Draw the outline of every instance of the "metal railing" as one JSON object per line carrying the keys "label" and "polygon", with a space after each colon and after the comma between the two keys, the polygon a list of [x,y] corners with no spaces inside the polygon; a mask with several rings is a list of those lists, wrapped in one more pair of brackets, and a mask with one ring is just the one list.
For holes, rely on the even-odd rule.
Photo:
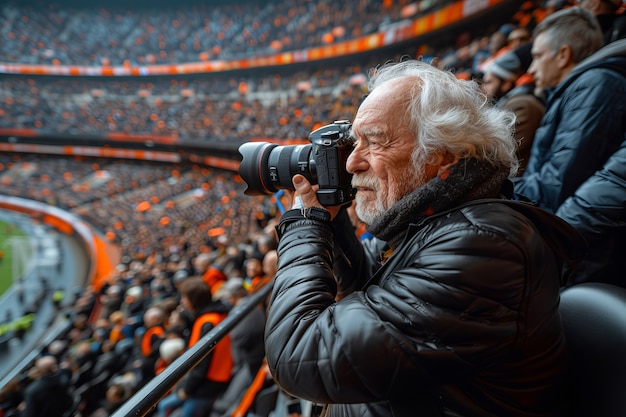
{"label": "metal railing", "polygon": [[167,367],[164,371],[152,379],[124,403],[111,417],[119,417],[144,416],[152,410],[157,404],[183,377],[209,354],[220,340],[224,337],[247,315],[260,303],[264,301],[270,293],[274,282],[270,281],[250,296],[240,305],[234,308],[225,319]]}

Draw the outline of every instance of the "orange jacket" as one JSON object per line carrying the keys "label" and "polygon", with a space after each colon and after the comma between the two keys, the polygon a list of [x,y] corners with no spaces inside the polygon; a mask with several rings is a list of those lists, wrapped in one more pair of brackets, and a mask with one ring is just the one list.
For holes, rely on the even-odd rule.
{"label": "orange jacket", "polygon": [[155,337],[159,339],[163,337],[164,331],[163,327],[159,326],[154,326],[147,329],[146,330],[142,337],[141,344],[141,352],[142,356],[146,357],[150,356],[153,352],[154,340]]}
{"label": "orange jacket", "polygon": [[[233,366],[233,362],[231,350],[230,338],[227,334],[215,347],[213,351],[213,355],[206,375],[207,379],[220,382],[225,382],[230,380]],[[197,343],[202,335],[202,327],[207,323],[211,323],[215,328],[226,316],[226,314],[210,312],[201,315],[194,322],[188,345],[190,347]]]}

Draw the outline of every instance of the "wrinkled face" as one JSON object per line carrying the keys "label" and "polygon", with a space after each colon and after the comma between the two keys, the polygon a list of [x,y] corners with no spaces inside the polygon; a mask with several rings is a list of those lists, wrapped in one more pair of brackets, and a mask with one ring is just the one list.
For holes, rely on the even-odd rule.
{"label": "wrinkled face", "polygon": [[403,197],[422,185],[425,181],[423,169],[413,166],[412,155],[416,145],[416,136],[409,128],[405,119],[409,96],[408,92],[419,80],[415,77],[405,77],[388,81],[377,88],[367,97],[361,105],[353,122],[352,130],[356,141],[355,147],[347,161],[347,171],[353,174],[352,184],[357,190],[356,199],[356,212],[359,218],[367,224],[371,224],[390,207]]}
{"label": "wrinkled face", "polygon": [[558,59],[558,56],[547,42],[547,32],[542,32],[534,39],[531,51],[533,60],[529,68],[528,72],[533,75],[535,82],[537,88],[545,88],[554,87],[559,84],[562,78],[562,74]]}

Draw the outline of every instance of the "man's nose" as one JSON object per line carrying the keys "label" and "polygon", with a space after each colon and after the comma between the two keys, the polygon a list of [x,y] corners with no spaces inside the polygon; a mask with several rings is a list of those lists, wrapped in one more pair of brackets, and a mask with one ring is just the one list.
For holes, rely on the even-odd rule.
{"label": "man's nose", "polygon": [[533,59],[527,71],[529,74],[534,76],[535,70],[535,60]]}
{"label": "man's nose", "polygon": [[362,149],[357,144],[353,150],[350,154],[346,162],[346,169],[349,173],[353,174],[357,172],[367,170],[367,164],[362,154]]}

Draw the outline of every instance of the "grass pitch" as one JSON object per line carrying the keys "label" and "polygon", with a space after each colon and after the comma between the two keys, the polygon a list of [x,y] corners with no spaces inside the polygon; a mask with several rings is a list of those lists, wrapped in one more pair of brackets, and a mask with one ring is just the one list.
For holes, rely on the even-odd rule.
{"label": "grass pitch", "polygon": [[[22,238],[26,235],[16,226],[7,222],[0,220],[0,297],[13,283],[14,275],[13,257],[14,253],[13,242],[17,240],[11,238]],[[17,271],[19,274],[24,273],[22,264],[17,266]]]}

